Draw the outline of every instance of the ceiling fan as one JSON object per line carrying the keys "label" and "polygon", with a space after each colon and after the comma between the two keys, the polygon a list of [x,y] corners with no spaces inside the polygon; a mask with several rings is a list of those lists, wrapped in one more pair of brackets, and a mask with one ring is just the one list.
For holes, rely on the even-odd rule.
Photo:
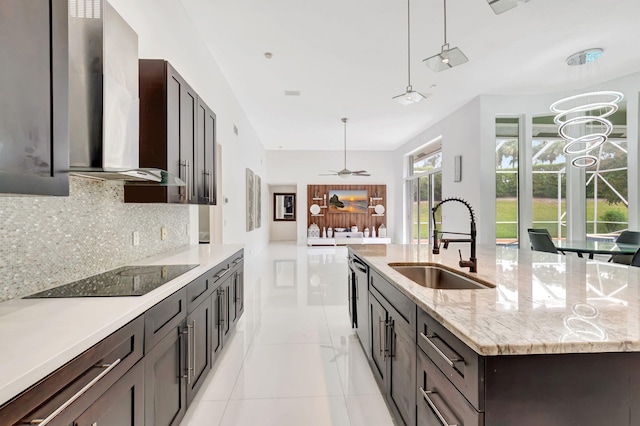
{"label": "ceiling fan", "polygon": [[342,118],[341,120],[344,124],[344,169],[337,171],[333,171],[329,174],[321,174],[321,176],[338,176],[342,178],[346,178],[349,176],[369,176],[371,175],[364,170],[354,171],[347,169],[346,164],[346,156],[347,152],[346,143],[346,124],[349,118]]}

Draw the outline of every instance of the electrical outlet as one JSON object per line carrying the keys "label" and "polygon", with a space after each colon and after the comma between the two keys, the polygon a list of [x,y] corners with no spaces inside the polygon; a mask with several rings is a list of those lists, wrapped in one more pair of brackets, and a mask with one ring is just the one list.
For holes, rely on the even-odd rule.
{"label": "electrical outlet", "polygon": [[165,227],[161,227],[161,240],[163,241],[167,239],[167,233],[168,235],[167,228]]}
{"label": "electrical outlet", "polygon": [[134,231],[132,235],[132,245],[135,246],[139,246],[140,242],[139,232],[138,231]]}

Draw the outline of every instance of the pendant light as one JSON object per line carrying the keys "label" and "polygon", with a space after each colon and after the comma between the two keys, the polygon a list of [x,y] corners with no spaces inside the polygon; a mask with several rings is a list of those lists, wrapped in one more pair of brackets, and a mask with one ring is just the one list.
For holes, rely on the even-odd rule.
{"label": "pendant light", "polygon": [[394,97],[392,98],[402,105],[408,105],[420,102],[427,97],[419,92],[413,90],[411,84],[411,74],[410,67],[411,69],[410,50],[410,0],[407,0],[407,34],[408,56],[407,54],[408,62],[408,85],[406,89],[406,92],[400,95]]}
{"label": "pendant light", "polygon": [[450,48],[447,39],[446,12],[446,0],[443,0],[444,4],[444,43],[441,48],[441,52],[423,60],[424,64],[436,72],[439,72],[462,64],[468,62],[468,59],[458,47]]}

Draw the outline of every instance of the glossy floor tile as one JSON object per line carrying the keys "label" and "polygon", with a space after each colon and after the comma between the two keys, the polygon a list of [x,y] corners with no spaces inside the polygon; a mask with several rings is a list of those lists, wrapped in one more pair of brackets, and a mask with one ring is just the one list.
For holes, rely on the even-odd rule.
{"label": "glossy floor tile", "polygon": [[273,243],[245,264],[245,311],[236,328],[181,423],[182,426],[218,425],[263,425],[382,426],[394,424],[371,371],[359,341],[350,325],[347,302],[347,250],[343,247],[331,248],[298,246],[293,243]]}

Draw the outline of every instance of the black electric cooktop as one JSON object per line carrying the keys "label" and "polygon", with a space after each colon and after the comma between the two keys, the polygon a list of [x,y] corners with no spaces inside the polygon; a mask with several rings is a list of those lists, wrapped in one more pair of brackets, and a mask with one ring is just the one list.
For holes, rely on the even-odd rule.
{"label": "black electric cooktop", "polygon": [[88,297],[137,296],[143,295],[176,278],[199,265],[193,264],[186,265],[157,265],[125,266],[67,284],[24,297],[25,298],[55,298]]}

